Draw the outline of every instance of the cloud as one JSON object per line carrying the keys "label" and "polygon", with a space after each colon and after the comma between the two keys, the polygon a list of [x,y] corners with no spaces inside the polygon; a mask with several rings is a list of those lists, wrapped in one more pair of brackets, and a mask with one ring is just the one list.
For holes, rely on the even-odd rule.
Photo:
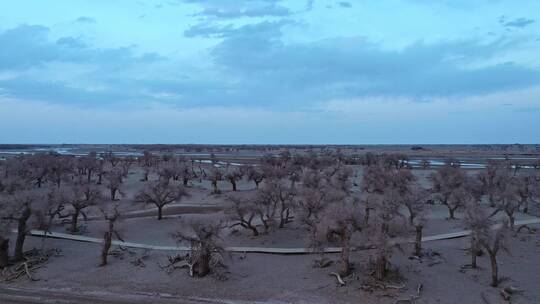
{"label": "cloud", "polygon": [[184,31],[184,36],[189,37],[197,37],[197,36],[209,38],[210,37],[222,37],[233,32],[233,28],[232,24],[224,26],[218,26],[214,24],[204,23],[200,23],[195,25],[194,25]]}
{"label": "cloud", "polygon": [[526,27],[534,23],[536,21],[533,19],[523,18],[522,16],[522,18],[518,18],[511,21],[504,22],[504,19],[502,19],[504,27],[522,28]]}
{"label": "cloud", "polygon": [[203,9],[197,14],[202,16],[226,19],[231,19],[245,17],[285,17],[290,15],[293,13],[286,7],[278,4],[279,0],[234,0],[236,1],[228,0],[183,0],[187,3],[195,3],[200,5]]}
{"label": "cloud", "polygon": [[[221,42],[213,49],[211,53],[216,64],[225,68],[227,75],[235,78],[237,83],[241,83],[245,91],[258,92],[258,98],[252,98],[260,103],[269,102],[298,102],[355,96],[377,95],[400,96],[404,95],[421,97],[432,96],[484,94],[497,91],[517,89],[538,84],[540,80],[540,71],[510,62],[497,62],[497,57],[518,44],[519,40],[500,39],[485,43],[472,40],[446,41],[428,44],[420,42],[412,44],[401,50],[386,50],[377,45],[356,37],[330,39],[308,43],[286,44],[282,41],[282,29],[292,23],[283,21],[265,22],[243,26],[232,31],[229,29]],[[490,59],[496,63],[478,64]]]}
{"label": "cloud", "polygon": [[352,6],[350,2],[342,1],[338,3],[340,7],[345,8],[351,8]]}
{"label": "cloud", "polygon": [[[86,43],[82,38],[67,36],[61,37],[55,40],[50,39],[50,31],[47,27],[35,25],[22,25],[0,33],[0,43],[3,47],[0,53],[0,72],[5,76],[0,79],[0,95],[14,98],[86,105],[114,103],[140,100],[145,90],[144,86],[135,88],[120,85],[124,79],[143,79],[151,77],[152,66],[163,62],[168,59],[154,52],[136,54],[136,47],[96,48]],[[118,84],[117,88],[112,84]]]}
{"label": "cloud", "polygon": [[46,27],[37,25],[23,25],[10,29],[0,33],[0,45],[2,45],[2,52],[0,52],[0,71],[5,70],[22,69],[40,66],[50,62],[59,62],[90,63],[102,65],[134,64],[160,60],[164,58],[155,53],[148,53],[140,55],[135,55],[133,47],[103,48],[94,48],[84,43],[82,39],[75,37],[62,37],[54,41],[49,39],[50,29]]}
{"label": "cloud", "polygon": [[87,24],[97,23],[96,19],[91,17],[81,16],[75,20],[75,22],[80,23],[89,23]]}

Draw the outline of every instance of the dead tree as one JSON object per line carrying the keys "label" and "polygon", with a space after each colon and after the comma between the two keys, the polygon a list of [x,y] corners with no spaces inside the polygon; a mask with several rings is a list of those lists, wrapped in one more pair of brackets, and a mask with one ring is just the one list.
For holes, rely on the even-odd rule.
{"label": "dead tree", "polygon": [[471,201],[466,204],[464,222],[465,220],[465,227],[471,231],[470,238],[470,248],[471,264],[470,264],[472,268],[477,268],[477,258],[481,253],[480,238],[489,233],[484,230],[489,230],[491,225],[493,224],[490,218],[485,209],[483,209],[478,201]]}
{"label": "dead tree", "polygon": [[312,231],[311,236],[311,247],[323,250],[325,246],[328,242],[337,241],[341,247],[339,276],[346,276],[350,273],[351,267],[350,259],[351,243],[351,239],[354,233],[362,230],[363,220],[363,216],[356,202],[350,197],[346,197],[344,193],[329,194],[335,199],[324,211],[320,221],[316,223],[315,227]]}
{"label": "dead tree", "polygon": [[14,261],[21,261],[24,257],[23,250],[27,234],[30,228],[30,219],[33,213],[33,204],[37,201],[39,201],[39,194],[37,191],[20,188],[2,198],[3,199],[6,210],[4,210],[5,214],[2,220],[14,221],[17,225],[17,235],[14,252]]}
{"label": "dead tree", "polygon": [[213,189],[212,194],[217,194],[221,193],[220,189],[218,187],[218,182],[222,180],[223,178],[223,174],[222,170],[214,165],[213,166],[207,176],[207,177],[210,181],[212,185]]}
{"label": "dead tree", "polygon": [[[77,181],[70,185],[60,193],[61,203],[72,207],[72,212],[70,213],[71,219],[71,224],[70,233],[77,233],[78,229],[78,218],[82,213],[85,217],[84,209],[95,205],[103,199],[102,191],[94,184],[83,181]],[[64,217],[70,215],[62,215]]]}
{"label": "dead tree", "polygon": [[236,168],[229,170],[225,175],[225,179],[229,181],[231,183],[233,192],[234,191],[237,191],[237,182],[241,180],[243,178],[243,174],[242,171]]}
{"label": "dead tree", "polygon": [[423,228],[425,227],[427,220],[427,215],[428,207],[427,209],[426,199],[429,195],[428,191],[422,188],[418,185],[415,184],[410,186],[407,192],[402,201],[407,211],[409,225],[413,227],[415,232],[414,252],[413,254],[418,257],[422,256],[422,242]]}
{"label": "dead tree", "polygon": [[470,199],[470,193],[467,187],[468,179],[464,172],[459,166],[453,165],[454,161],[444,165],[431,175],[433,186],[433,194],[435,199],[448,208],[449,215],[449,219],[455,219],[455,214],[456,210],[463,208],[467,200]]}
{"label": "dead tree", "polygon": [[250,166],[249,166],[246,173],[248,180],[252,181],[255,183],[256,187],[256,189],[258,189],[260,184],[264,179],[264,175],[262,171],[258,167]]}
{"label": "dead tree", "polygon": [[277,212],[279,215],[279,228],[283,228],[288,223],[292,221],[292,210],[295,204],[295,198],[296,194],[294,190],[284,185],[281,180],[271,178],[264,186],[257,191],[257,196],[255,200],[262,207],[267,207],[263,210],[270,210],[269,214],[274,214]]}
{"label": "dead tree", "polygon": [[154,182],[150,182],[137,194],[135,198],[135,202],[147,204],[152,204],[156,206],[158,210],[158,220],[162,220],[162,211],[163,207],[176,201],[179,201],[188,194],[183,186],[176,185],[164,180]]}
{"label": "dead tree", "polygon": [[191,276],[196,276],[203,277],[207,275],[212,271],[221,266],[224,267],[223,260],[225,256],[225,252],[224,248],[220,242],[220,232],[226,226],[221,223],[215,224],[211,224],[199,222],[195,222],[191,224],[192,234],[185,234],[181,232],[177,232],[172,235],[179,243],[188,242],[191,247],[188,264]]}
{"label": "dead tree", "polygon": [[118,204],[115,204],[112,208],[112,210],[106,210],[104,206],[100,208],[100,210],[108,224],[107,229],[104,233],[103,247],[101,253],[101,261],[100,266],[104,266],[107,265],[109,252],[112,242],[113,235],[117,237],[119,240],[123,241],[123,240],[115,226],[115,224],[121,217],[120,213],[118,209]]}
{"label": "dead tree", "polygon": [[499,281],[498,276],[498,272],[497,255],[500,250],[508,251],[508,248],[506,246],[506,241],[508,237],[508,231],[507,222],[501,224],[498,228],[486,230],[484,234],[480,236],[479,242],[481,246],[485,249],[488,254],[490,258],[490,262],[492,273],[491,286],[495,287],[498,286]]}
{"label": "dead tree", "polygon": [[229,204],[225,212],[229,218],[232,223],[230,227],[240,226],[252,232],[253,236],[259,236],[259,231],[254,221],[256,218],[257,213],[256,211],[256,207],[253,202],[254,198],[251,196],[245,198],[238,196],[232,196],[232,195],[228,197]]}
{"label": "dead tree", "polygon": [[485,169],[480,171],[477,176],[478,180],[481,182],[482,186],[483,192],[487,197],[491,207],[495,207],[496,199],[495,200],[497,189],[497,182],[501,174],[505,169],[502,163],[497,161],[489,160],[488,161]]}
{"label": "dead tree", "polygon": [[[9,260],[9,239],[10,231],[9,226],[6,221],[0,218],[0,270],[3,269],[8,266]],[[0,217],[2,217],[1,213]],[[1,204],[0,207],[2,207]]]}
{"label": "dead tree", "polygon": [[515,217],[515,213],[519,210],[522,201],[520,195],[520,182],[516,176],[513,176],[509,170],[506,170],[504,174],[500,174],[497,180],[496,185],[496,190],[495,194],[496,204],[495,203],[496,210],[490,215],[493,216],[500,212],[504,212],[507,216],[510,227],[510,229],[514,230]]}
{"label": "dead tree", "polygon": [[387,273],[389,261],[391,257],[394,245],[393,238],[394,238],[405,232],[402,228],[406,221],[399,211],[404,199],[409,191],[410,185],[414,180],[414,177],[410,171],[398,165],[397,170],[395,165],[384,165],[385,163],[366,167],[363,175],[363,190],[365,194],[370,202],[370,211],[372,215],[369,219],[369,224],[366,230],[376,249],[375,276],[378,280],[384,279]]}
{"label": "dead tree", "polygon": [[117,194],[123,195],[123,193],[121,189],[121,186],[123,182],[123,172],[117,168],[113,168],[111,171],[107,172],[105,176],[106,182],[106,187],[109,189],[110,193],[110,197],[112,201],[116,201],[117,199]]}

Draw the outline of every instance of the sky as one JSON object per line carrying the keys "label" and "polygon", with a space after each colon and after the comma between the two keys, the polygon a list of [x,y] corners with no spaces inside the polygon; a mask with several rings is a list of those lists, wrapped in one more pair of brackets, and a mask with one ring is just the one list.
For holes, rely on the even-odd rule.
{"label": "sky", "polygon": [[278,144],[455,144],[540,143],[540,1],[468,0],[381,0],[375,1],[291,0],[18,0],[0,2],[0,143],[125,143]]}

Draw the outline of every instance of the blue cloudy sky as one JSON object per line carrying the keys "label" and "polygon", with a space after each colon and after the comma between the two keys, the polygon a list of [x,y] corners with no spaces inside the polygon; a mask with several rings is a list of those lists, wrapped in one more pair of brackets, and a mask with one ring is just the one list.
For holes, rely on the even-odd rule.
{"label": "blue cloudy sky", "polygon": [[354,143],[363,144],[396,143],[540,143],[540,1],[466,0],[380,0],[376,1],[294,0],[18,0],[0,2],[0,142],[5,143]]}

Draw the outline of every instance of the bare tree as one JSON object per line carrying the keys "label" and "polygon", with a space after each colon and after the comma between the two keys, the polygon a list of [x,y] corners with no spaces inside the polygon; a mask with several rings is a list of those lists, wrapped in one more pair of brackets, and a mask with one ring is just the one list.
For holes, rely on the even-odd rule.
{"label": "bare tree", "polygon": [[246,173],[248,180],[253,181],[255,184],[257,189],[259,188],[259,184],[264,180],[264,175],[262,171],[262,170],[257,167],[251,166],[249,166]]}
{"label": "bare tree", "polygon": [[182,197],[186,196],[187,192],[183,186],[175,185],[167,181],[163,181],[151,182],[147,185],[137,194],[134,201],[146,204],[152,204],[156,206],[158,210],[158,220],[162,220],[162,211],[163,207],[176,201],[180,201]]}
{"label": "bare tree", "polygon": [[60,194],[62,203],[71,206],[72,210],[70,214],[71,218],[71,223],[70,232],[75,234],[78,230],[78,219],[81,214],[85,217],[84,209],[88,208],[88,207],[97,205],[103,198],[102,192],[95,184],[80,180],[71,184],[64,190]]}
{"label": "bare tree", "polygon": [[243,178],[243,174],[241,170],[237,168],[235,168],[228,170],[228,171],[225,175],[225,179],[226,179],[231,183],[233,192],[234,191],[237,191],[237,182],[241,180]]}
{"label": "bare tree", "polygon": [[363,223],[363,216],[356,202],[351,197],[347,197],[345,192],[335,192],[329,196],[331,196],[335,199],[329,206],[324,209],[323,214],[320,221],[316,223],[315,228],[312,232],[311,246],[315,248],[323,247],[327,242],[337,240],[341,248],[339,275],[344,276],[348,275],[351,269],[350,262],[351,238],[355,232],[361,231]]}
{"label": "bare tree", "polygon": [[123,182],[123,172],[117,168],[113,168],[111,171],[107,172],[105,176],[106,182],[106,187],[109,189],[110,193],[110,197],[112,201],[118,200],[117,199],[117,194],[123,195],[123,192],[121,190],[121,186]]}
{"label": "bare tree", "polygon": [[480,251],[480,247],[484,248],[490,257],[490,263],[492,271],[492,276],[491,285],[495,287],[499,284],[498,273],[497,255],[501,249],[507,251],[506,243],[508,236],[508,225],[507,220],[495,226],[495,222],[490,219],[490,217],[478,202],[471,202],[467,204],[465,220],[466,227],[471,230],[471,247],[470,251],[471,257],[471,267],[476,268],[477,266],[476,259]]}
{"label": "bare tree", "polygon": [[55,157],[49,158],[49,162],[48,179],[52,180],[55,185],[60,188],[62,181],[67,180],[69,174],[73,172],[73,160],[71,157],[61,156],[57,156]]}
{"label": "bare tree", "polygon": [[366,229],[376,248],[375,277],[381,281],[386,275],[394,244],[393,239],[400,234],[405,232],[402,228],[405,223],[404,218],[399,211],[404,199],[409,191],[410,185],[414,180],[414,177],[410,171],[398,165],[397,170],[395,164],[391,166],[382,164],[366,167],[363,176],[364,185],[363,190],[371,205],[370,212],[374,215],[369,217],[368,227]]}
{"label": "bare tree", "polygon": [[17,235],[14,252],[14,260],[19,261],[24,258],[23,253],[24,244],[26,239],[26,236],[30,228],[30,219],[33,213],[33,204],[40,200],[40,191],[25,188],[21,181],[12,181],[9,191],[6,195],[2,197],[4,208],[4,214],[2,220],[14,221],[17,225]]}
{"label": "bare tree", "polygon": [[106,210],[105,206],[100,207],[100,210],[104,218],[107,222],[107,229],[104,233],[103,247],[101,253],[101,262],[100,266],[104,266],[107,265],[109,252],[110,248],[111,248],[113,235],[117,237],[119,240],[123,241],[123,240],[115,226],[116,222],[122,217],[118,209],[118,204],[114,204],[114,206],[110,210]]}
{"label": "bare tree", "polygon": [[415,236],[414,255],[419,257],[422,256],[422,242],[423,228],[425,227],[427,220],[427,215],[428,207],[427,209],[426,199],[429,195],[428,190],[421,188],[419,185],[415,184],[410,186],[402,201],[406,209],[408,214],[409,224],[414,228],[415,232]]}
{"label": "bare tree", "polygon": [[218,182],[222,180],[223,178],[223,174],[222,170],[214,165],[211,169],[207,177],[210,181],[212,185],[213,189],[212,194],[217,194],[221,193],[220,189],[218,187]]}
{"label": "bare tree", "polygon": [[236,195],[236,196],[228,196],[229,205],[226,209],[226,213],[231,221],[232,221],[232,225],[229,227],[240,226],[251,231],[254,237],[259,235],[259,231],[254,221],[256,218],[257,213],[255,204],[254,203],[254,198],[250,196],[246,198]]}
{"label": "bare tree", "polygon": [[493,216],[501,211],[505,213],[508,218],[509,224],[511,229],[515,228],[514,227],[515,219],[515,213],[518,212],[522,202],[520,194],[520,181],[517,177],[512,174],[510,170],[504,170],[498,176],[496,182],[495,198],[496,202],[495,207],[496,207],[495,211],[490,215]]}
{"label": "bare tree", "polygon": [[[0,213],[0,270],[8,266],[9,260],[9,244],[10,238],[9,240],[10,230],[7,221],[3,220],[4,216]],[[0,205],[0,207],[2,210],[4,209],[2,205]]]}
{"label": "bare tree", "polygon": [[[257,196],[255,199],[259,211],[261,215],[260,219],[270,217],[277,212],[279,215],[279,228],[283,228],[288,223],[292,221],[292,210],[295,204],[295,198],[296,194],[294,190],[284,185],[281,180],[270,178],[264,186],[257,191]],[[262,216],[265,212],[269,216]]]}
{"label": "bare tree", "polygon": [[499,281],[498,276],[498,271],[497,256],[498,252],[502,249],[508,252],[508,248],[506,246],[506,241],[508,237],[508,226],[504,223],[494,230],[488,230],[486,234],[482,236],[479,240],[480,245],[486,250],[490,258],[490,262],[492,274],[491,286],[495,287],[498,286]]}
{"label": "bare tree", "polygon": [[199,222],[193,222],[191,226],[192,233],[188,234],[181,232],[174,233],[173,236],[179,243],[186,242],[190,243],[191,249],[189,259],[190,275],[193,276],[195,275],[201,277],[208,275],[212,270],[219,266],[224,266],[223,261],[225,254],[225,250],[221,243],[220,232],[226,226],[221,223],[215,224],[211,224]]}
{"label": "bare tree", "polygon": [[441,167],[431,175],[433,186],[433,190],[434,198],[447,207],[449,214],[449,219],[455,219],[455,214],[456,210],[463,208],[465,203],[472,197],[467,186],[469,179],[460,167],[456,165],[452,160],[450,162]]}

